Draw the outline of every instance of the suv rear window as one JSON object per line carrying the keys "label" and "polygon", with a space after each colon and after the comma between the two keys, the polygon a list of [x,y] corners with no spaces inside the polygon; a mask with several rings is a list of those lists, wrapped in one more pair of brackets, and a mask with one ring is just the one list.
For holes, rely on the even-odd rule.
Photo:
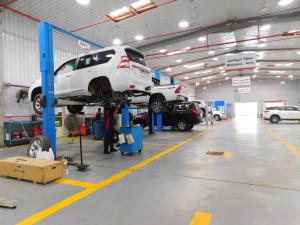
{"label": "suv rear window", "polygon": [[109,50],[101,52],[100,52],[80,57],[79,61],[78,62],[77,69],[81,69],[101,64],[104,64],[110,61],[116,53],[115,50]]}
{"label": "suv rear window", "polygon": [[130,61],[132,61],[143,65],[146,66],[146,63],[144,59],[144,56],[140,53],[132,49],[125,49],[125,51]]}

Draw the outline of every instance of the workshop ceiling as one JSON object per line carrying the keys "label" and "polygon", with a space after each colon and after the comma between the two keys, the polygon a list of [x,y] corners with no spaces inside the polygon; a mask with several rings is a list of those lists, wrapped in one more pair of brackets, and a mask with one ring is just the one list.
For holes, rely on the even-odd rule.
{"label": "workshop ceiling", "polygon": [[[41,20],[44,20],[69,31],[79,30],[74,33],[105,46],[110,46],[116,37],[126,44],[139,48],[145,53],[148,62],[152,68],[159,69],[164,73],[190,84],[203,84],[220,81],[238,75],[255,75],[261,78],[300,79],[300,43],[298,33],[294,35],[286,35],[289,31],[294,32],[300,30],[300,0],[295,0],[289,5],[282,7],[278,5],[278,0],[253,0],[249,1],[239,0],[153,0],[159,7],[117,23],[107,20],[106,14],[114,10],[130,4],[135,0],[90,0],[91,4],[84,6],[79,4],[74,0],[18,0],[11,3],[9,7],[19,10]],[[245,51],[258,53],[258,69],[254,71],[232,72],[224,73],[222,68],[226,54],[236,54]],[[191,24],[187,27],[182,29],[177,25],[181,21],[187,21]],[[142,35],[146,38],[141,41],[135,41],[135,35]],[[185,66],[195,64],[203,65],[198,67],[188,68]],[[80,29],[95,23],[101,24],[82,29]],[[175,51],[181,51],[176,55],[169,55]],[[161,53],[161,49],[165,49],[167,53]],[[260,37],[260,40],[248,40]]]}

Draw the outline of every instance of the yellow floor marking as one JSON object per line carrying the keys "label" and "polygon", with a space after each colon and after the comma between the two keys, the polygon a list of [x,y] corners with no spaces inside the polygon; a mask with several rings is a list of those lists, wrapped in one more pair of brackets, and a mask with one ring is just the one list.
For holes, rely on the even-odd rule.
{"label": "yellow floor marking", "polygon": [[58,183],[70,185],[84,188],[89,188],[95,185],[95,184],[90,183],[86,182],[79,181],[65,178],[61,178],[57,180],[54,182]]}
{"label": "yellow floor marking", "polygon": [[135,165],[116,174],[100,182],[89,188],[83,190],[65,199],[60,201],[49,207],[23,220],[15,225],[32,225],[52,215],[66,207],[76,202],[109,185],[117,181],[139,169],[164,156],[172,152],[186,144],[203,135],[220,126],[218,125],[214,127],[204,131],[200,132],[185,140],[147,159]]}
{"label": "yellow floor marking", "polygon": [[156,143],[144,142],[142,143],[146,145],[158,146],[162,146],[171,147],[176,145],[174,144],[164,144]]}
{"label": "yellow floor marking", "polygon": [[196,212],[190,224],[191,225],[209,225],[211,221],[212,217],[212,214],[198,211],[199,212]]}
{"label": "yellow floor marking", "polygon": [[224,152],[223,157],[227,158],[232,157],[232,152]]}
{"label": "yellow floor marking", "polygon": [[284,145],[287,149],[288,150],[297,157],[300,158],[300,150],[295,147],[295,146],[291,144],[283,137],[277,133],[272,129],[271,128],[267,128],[268,132],[278,141]]}

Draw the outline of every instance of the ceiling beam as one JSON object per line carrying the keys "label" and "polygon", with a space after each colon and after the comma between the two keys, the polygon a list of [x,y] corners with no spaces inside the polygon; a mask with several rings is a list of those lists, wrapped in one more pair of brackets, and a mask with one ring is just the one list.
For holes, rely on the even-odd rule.
{"label": "ceiling beam", "polygon": [[269,22],[276,23],[288,22],[298,20],[300,19],[300,12],[298,7],[296,10],[289,11],[285,11],[281,13],[269,14],[264,16],[260,16],[243,19],[230,21],[226,21],[221,23],[210,26],[205,27],[201,27],[192,32],[183,34],[172,38],[168,38],[167,40],[161,40],[153,43],[142,45],[138,47],[141,51],[146,51],[151,50],[155,48],[167,45],[175,44],[179,42],[183,42],[192,39],[197,39],[199,36],[204,35],[211,34],[232,32],[238,30],[258,25]]}

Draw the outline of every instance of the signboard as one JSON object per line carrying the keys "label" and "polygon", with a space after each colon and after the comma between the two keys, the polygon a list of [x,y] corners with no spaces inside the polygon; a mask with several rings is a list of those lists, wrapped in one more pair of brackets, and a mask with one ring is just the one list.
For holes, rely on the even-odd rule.
{"label": "signboard", "polygon": [[250,86],[251,84],[251,80],[250,76],[246,76],[248,77],[236,77],[232,78],[232,86],[235,87],[246,86]]}
{"label": "signboard", "polygon": [[226,56],[225,61],[225,71],[242,70],[251,70],[256,68],[256,57],[257,57],[256,53],[248,53],[246,54],[243,53],[239,54],[230,56]]}
{"label": "signboard", "polygon": [[242,88],[238,88],[238,93],[241,94],[247,94],[251,93],[251,87],[240,87]]}
{"label": "signboard", "polygon": [[82,41],[80,40],[78,40],[78,46],[84,49],[86,49],[90,50],[91,48],[90,44]]}

